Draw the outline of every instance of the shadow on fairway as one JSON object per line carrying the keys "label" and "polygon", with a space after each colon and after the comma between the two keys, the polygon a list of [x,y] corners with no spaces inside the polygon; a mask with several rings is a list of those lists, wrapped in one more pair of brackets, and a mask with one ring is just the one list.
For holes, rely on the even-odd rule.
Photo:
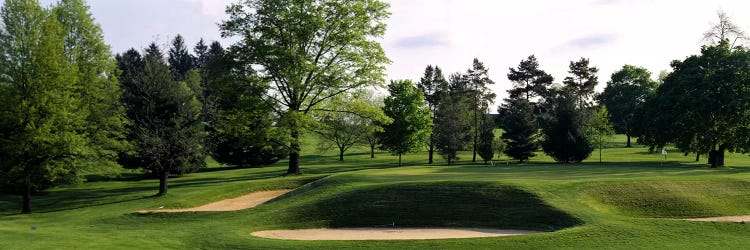
{"label": "shadow on fairway", "polygon": [[509,229],[521,229],[545,231],[553,231],[580,224],[581,221],[562,211],[547,204],[534,194],[514,187],[494,183],[438,182],[428,183],[403,183],[361,188],[342,193],[337,193],[317,201],[286,211],[293,214],[284,218],[286,223],[296,223],[306,221],[320,221],[331,227],[375,227],[379,226],[414,227],[475,227]]}

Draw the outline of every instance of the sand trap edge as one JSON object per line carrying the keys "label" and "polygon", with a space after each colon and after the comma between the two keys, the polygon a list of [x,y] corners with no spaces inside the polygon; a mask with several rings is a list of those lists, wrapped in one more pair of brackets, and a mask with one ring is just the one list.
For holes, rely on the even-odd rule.
{"label": "sand trap edge", "polygon": [[139,210],[135,212],[140,214],[159,213],[197,212],[220,212],[244,210],[262,205],[271,200],[292,191],[292,189],[282,189],[280,190],[272,190],[252,192],[238,197],[222,200],[191,208],[164,209],[146,210]]}
{"label": "sand trap edge", "polygon": [[538,231],[501,229],[475,228],[317,228],[315,229],[277,230],[256,231],[249,234],[256,237],[275,239],[294,240],[412,240],[445,239],[474,238],[512,236],[542,233]]}
{"label": "sand trap edge", "polygon": [[679,220],[692,221],[713,222],[750,222],[750,215],[743,215],[741,216],[725,216],[713,217],[695,218],[691,218],[681,219]]}

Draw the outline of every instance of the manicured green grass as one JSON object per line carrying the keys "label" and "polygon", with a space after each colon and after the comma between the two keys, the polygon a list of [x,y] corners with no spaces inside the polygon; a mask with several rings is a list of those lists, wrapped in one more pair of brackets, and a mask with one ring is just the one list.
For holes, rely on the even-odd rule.
{"label": "manicured green grass", "polygon": [[[315,139],[308,139],[302,159],[304,175],[283,177],[285,161],[271,167],[239,169],[214,164],[205,171],[170,180],[170,194],[155,198],[158,181],[129,177],[96,180],[81,184],[58,187],[33,198],[34,215],[19,215],[20,196],[0,195],[0,249],[178,249],[193,248],[216,249],[329,249],[352,248],[397,249],[531,249],[672,248],[693,249],[697,248],[740,249],[750,245],[749,224],[679,221],[672,218],[750,214],[750,156],[738,154],[728,154],[726,169],[709,169],[704,161],[694,164],[694,155],[685,156],[671,149],[666,161],[658,154],[649,154],[644,147],[624,148],[624,137],[618,136],[612,147],[604,150],[603,164],[598,162],[598,153],[582,164],[555,164],[546,156],[535,157],[529,163],[515,164],[502,157],[493,166],[470,162],[470,152],[461,152],[462,161],[448,167],[437,155],[438,163],[427,167],[425,153],[405,155],[405,167],[396,167],[396,157],[380,152],[375,159],[370,159],[366,148],[356,147],[339,163],[336,152],[318,152],[312,150]],[[546,232],[532,235],[494,238],[399,241],[294,241],[257,238],[249,235],[252,231],[272,229],[385,225],[392,223],[404,226],[469,226],[501,228],[535,229]],[[132,212],[143,209],[189,207],[240,195],[248,192],[282,188],[298,188],[262,206],[235,212],[213,212],[139,215]]]}

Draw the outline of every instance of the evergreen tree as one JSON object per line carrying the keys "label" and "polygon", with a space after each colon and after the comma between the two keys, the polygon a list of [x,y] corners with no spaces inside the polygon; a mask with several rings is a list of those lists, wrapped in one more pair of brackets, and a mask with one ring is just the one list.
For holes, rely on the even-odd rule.
{"label": "evergreen tree", "polygon": [[190,54],[188,50],[184,40],[182,36],[178,34],[172,41],[172,45],[169,50],[168,55],[168,62],[170,70],[174,73],[177,80],[183,80],[187,78],[188,71],[194,69],[194,65],[193,58]]}
{"label": "evergreen tree", "polygon": [[529,102],[522,98],[516,98],[514,99],[506,99],[504,104],[498,109],[501,118],[501,122],[504,132],[501,137],[505,144],[504,154],[512,158],[523,162],[534,156],[538,148],[536,140],[537,127],[535,118],[533,112],[533,106]]}
{"label": "evergreen tree", "polygon": [[58,183],[77,178],[83,167],[90,166],[86,162],[97,149],[91,145],[91,139],[86,133],[86,125],[88,108],[76,92],[81,88],[76,67],[67,56],[65,52],[65,29],[59,22],[55,11],[50,12],[42,8],[36,0],[6,0],[0,10],[2,25],[0,31],[0,186],[23,194],[22,213],[31,213],[31,192],[39,191]]}
{"label": "evergreen tree", "polygon": [[[440,86],[447,83],[441,69],[437,66],[428,65],[425,70],[424,75],[417,84],[417,86],[423,93],[425,97],[425,100],[429,108],[431,117],[433,121],[437,122],[435,117],[439,103],[441,94],[439,90]],[[433,164],[433,156],[435,148],[435,136],[434,131],[430,134],[430,138],[428,142],[428,164]]]}
{"label": "evergreen tree", "polygon": [[510,98],[524,98],[529,102],[534,102],[533,98],[541,96],[542,97],[547,95],[549,87],[553,84],[554,78],[539,68],[539,64],[535,56],[531,55],[526,59],[520,62],[517,68],[509,68],[510,71],[507,75],[508,79],[514,83],[513,88],[508,91]]}
{"label": "evergreen tree", "polygon": [[206,44],[203,38],[202,37],[196,45],[195,44],[193,51],[195,55],[193,59],[194,67],[197,68],[201,68],[205,67],[209,47]]}
{"label": "evergreen tree", "polygon": [[594,89],[598,82],[598,76],[597,78],[598,68],[589,66],[589,60],[586,58],[581,58],[578,62],[571,61],[569,67],[569,71],[570,76],[566,77],[563,82],[564,86],[568,89],[577,100],[577,106],[581,111],[592,106],[591,102],[594,95]]}
{"label": "evergreen tree", "polygon": [[168,177],[172,174],[189,172],[206,165],[203,144],[203,128],[200,118],[201,106],[197,99],[196,93],[200,92],[197,74],[194,72],[187,75],[185,81],[175,81],[158,47],[153,42],[146,50],[144,61],[145,65],[142,72],[135,72],[133,93],[128,94],[136,99],[129,107],[133,126],[131,131],[136,155],[139,161],[139,167],[152,172],[160,178],[159,195],[167,194],[168,188]]}
{"label": "evergreen tree", "polygon": [[488,75],[488,69],[476,57],[472,64],[472,68],[467,71],[467,77],[471,92],[472,104],[471,113],[473,122],[472,123],[472,130],[473,134],[472,139],[472,162],[476,162],[478,147],[480,128],[480,122],[483,118],[484,114],[488,112],[489,106],[494,100],[496,96],[491,90],[488,85],[494,84],[494,81],[491,80]]}
{"label": "evergreen tree", "polygon": [[443,158],[447,160],[449,165],[453,163],[453,161],[458,160],[457,152],[463,149],[465,142],[471,139],[471,125],[463,114],[467,114],[469,102],[464,96],[459,93],[454,93],[449,91],[447,84],[440,85],[440,101],[435,116],[433,133],[435,138],[435,145],[438,152]]}
{"label": "evergreen tree", "polygon": [[416,89],[411,81],[407,80],[392,81],[388,86],[390,95],[384,101],[384,105],[383,110],[385,115],[393,119],[393,123],[383,126],[383,132],[377,134],[382,148],[394,154],[399,156],[399,167],[401,164],[401,156],[406,153],[417,151],[424,142],[428,139],[432,129],[432,121],[422,93]]}
{"label": "evergreen tree", "polygon": [[495,125],[492,120],[487,117],[485,117],[482,122],[480,133],[480,138],[478,148],[478,152],[481,158],[484,160],[485,164],[493,159],[495,150],[494,133]]}
{"label": "evergreen tree", "polygon": [[542,146],[545,153],[557,161],[564,163],[575,163],[580,162],[587,158],[593,150],[585,133],[585,120],[580,110],[576,107],[577,103],[580,99],[574,97],[574,93],[567,89],[565,89],[556,93],[548,100],[547,107],[553,114],[543,121],[544,140],[542,142]]}

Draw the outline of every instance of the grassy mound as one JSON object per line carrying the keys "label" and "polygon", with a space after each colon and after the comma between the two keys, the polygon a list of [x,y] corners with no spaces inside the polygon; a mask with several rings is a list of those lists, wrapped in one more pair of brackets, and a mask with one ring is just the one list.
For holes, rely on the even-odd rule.
{"label": "grassy mound", "polygon": [[731,180],[714,180],[712,181],[668,181],[646,182],[610,183],[595,186],[586,190],[585,194],[592,200],[599,203],[593,205],[601,210],[624,215],[648,217],[683,218],[734,215],[745,215],[750,214],[750,182]]}
{"label": "grassy mound", "polygon": [[428,183],[403,183],[386,185],[368,186],[333,194],[321,199],[294,209],[298,214],[294,217],[304,220],[315,218],[331,227],[370,227],[395,223],[396,226],[406,226],[425,227],[430,226],[453,227],[480,227],[525,229],[546,231],[555,230],[576,225],[579,221],[565,213],[548,205],[533,194],[514,187],[491,183],[437,182]]}

